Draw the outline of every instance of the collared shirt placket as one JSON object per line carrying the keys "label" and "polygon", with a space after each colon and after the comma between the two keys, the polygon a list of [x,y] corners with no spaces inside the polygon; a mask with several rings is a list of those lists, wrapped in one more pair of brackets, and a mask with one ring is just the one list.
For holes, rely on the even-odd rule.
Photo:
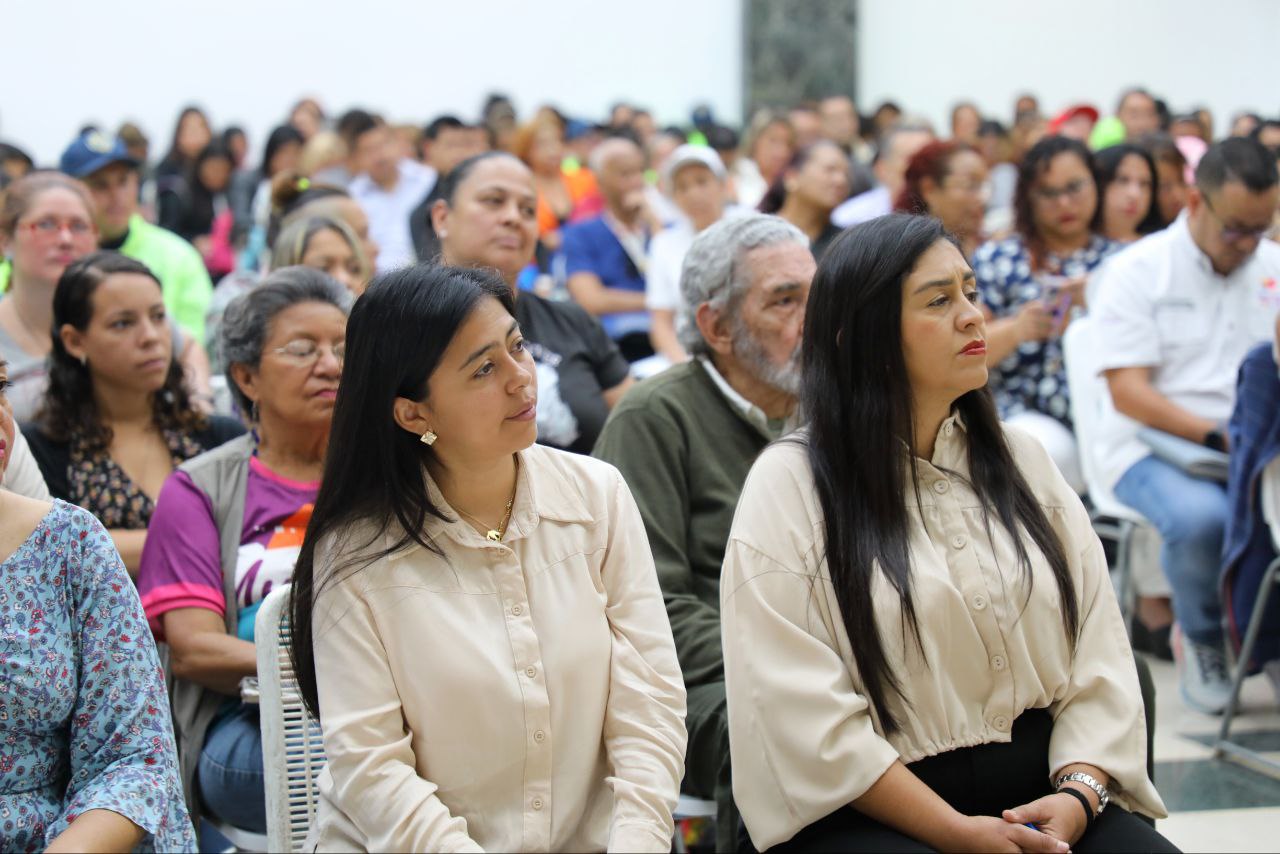
{"label": "collared shirt placket", "polygon": [[920,467],[939,511],[937,515],[943,527],[946,560],[951,575],[961,592],[983,643],[992,680],[993,688],[983,713],[984,721],[999,735],[1008,738],[1014,718],[1014,689],[1005,639],[998,620],[999,603],[994,600],[979,562],[979,550],[975,547],[962,510],[963,502],[977,500],[972,492],[931,465],[926,464]]}
{"label": "collared shirt placket", "polygon": [[503,611],[515,667],[515,676],[521,689],[525,734],[523,841],[522,849],[530,851],[550,851],[552,835],[551,777],[553,772],[550,703],[539,640],[532,618],[525,576],[516,552],[505,544],[486,546],[487,551],[495,561],[493,572]]}

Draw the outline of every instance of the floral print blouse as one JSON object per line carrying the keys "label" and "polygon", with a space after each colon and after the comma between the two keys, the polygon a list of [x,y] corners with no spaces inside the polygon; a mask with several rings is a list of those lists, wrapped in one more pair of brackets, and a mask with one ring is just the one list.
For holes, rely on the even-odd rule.
{"label": "floral print blouse", "polygon": [[[146,529],[154,509],[154,502],[120,467],[105,448],[91,449],[81,439],[70,442],[70,465],[68,471],[71,502],[90,511],[109,529],[141,530]],[[166,429],[163,433],[174,467],[201,453],[204,449],[192,436]]]}
{"label": "floral print blouse", "polygon": [[145,831],[140,851],[195,851],[196,843],[180,785],[169,707],[157,653],[135,590],[102,524],[82,509],[57,500],[29,538],[0,567],[0,820],[0,851],[41,851],[81,813],[100,808],[121,814]]}
{"label": "floral print blouse", "polygon": [[[1002,420],[1029,410],[1050,416],[1071,427],[1068,391],[1060,337],[1042,341],[1023,342],[990,372],[990,383]],[[1033,271],[1030,252],[1020,237],[1016,236],[985,243],[975,253],[973,264],[981,299],[996,319],[1015,316],[1028,302],[1053,299],[1039,271]],[[1087,246],[1064,256],[1048,253],[1044,268],[1062,276],[1072,277],[1089,274],[1122,245],[1095,234]]]}

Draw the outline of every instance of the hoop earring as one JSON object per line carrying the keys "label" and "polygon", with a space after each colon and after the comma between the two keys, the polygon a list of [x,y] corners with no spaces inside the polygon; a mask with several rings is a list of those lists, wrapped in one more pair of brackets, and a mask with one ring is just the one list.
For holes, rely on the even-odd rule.
{"label": "hoop earring", "polygon": [[438,437],[436,433],[429,429],[420,437],[420,441],[427,446],[433,446]]}

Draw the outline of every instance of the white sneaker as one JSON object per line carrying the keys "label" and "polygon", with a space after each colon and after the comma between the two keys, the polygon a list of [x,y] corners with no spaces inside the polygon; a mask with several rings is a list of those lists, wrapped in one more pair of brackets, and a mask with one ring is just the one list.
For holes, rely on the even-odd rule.
{"label": "white sneaker", "polygon": [[1230,701],[1231,682],[1225,654],[1221,646],[1199,644],[1184,636],[1179,627],[1175,627],[1175,640],[1173,645],[1179,680],[1180,693],[1185,703],[1195,710],[1208,715],[1221,715]]}

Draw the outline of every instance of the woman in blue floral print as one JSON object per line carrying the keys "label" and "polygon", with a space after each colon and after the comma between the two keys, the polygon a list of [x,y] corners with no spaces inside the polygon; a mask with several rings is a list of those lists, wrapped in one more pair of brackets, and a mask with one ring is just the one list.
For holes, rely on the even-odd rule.
{"label": "woman in blue floral print", "polygon": [[[59,501],[51,505],[0,490],[0,749],[0,851],[195,851],[195,839],[179,785],[170,714],[160,665],[137,594],[106,531],[87,511]],[[7,464],[14,437],[12,412],[2,390],[8,385],[7,366],[0,361],[0,475]]]}
{"label": "woman in blue floral print", "polygon": [[990,382],[1001,418],[1032,433],[1043,443],[1064,476],[1078,492],[1084,489],[1070,416],[1070,406],[1060,337],[1076,311],[1084,308],[1086,277],[1120,245],[1091,230],[1098,201],[1091,154],[1081,142],[1061,136],[1050,136],[1030,148],[1021,165],[1015,196],[1015,234],[986,243],[977,250],[972,261],[987,319],[987,341]]}

